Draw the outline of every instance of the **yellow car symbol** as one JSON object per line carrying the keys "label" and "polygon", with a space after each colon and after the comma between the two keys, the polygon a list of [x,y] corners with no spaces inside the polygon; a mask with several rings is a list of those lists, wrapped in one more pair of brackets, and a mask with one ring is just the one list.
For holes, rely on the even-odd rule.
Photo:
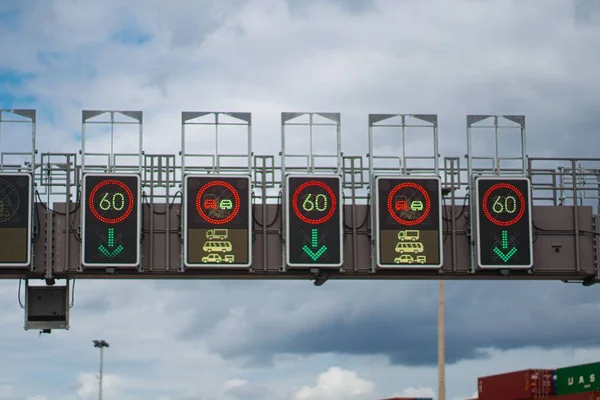
{"label": "yellow car symbol", "polygon": [[416,200],[411,202],[411,206],[410,207],[412,211],[422,211],[424,208],[423,202],[421,201]]}

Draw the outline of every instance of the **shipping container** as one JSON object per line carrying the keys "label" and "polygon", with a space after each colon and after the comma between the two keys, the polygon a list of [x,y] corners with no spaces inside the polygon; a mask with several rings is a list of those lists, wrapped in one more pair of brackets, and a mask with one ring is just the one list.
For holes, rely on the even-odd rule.
{"label": "shipping container", "polygon": [[600,388],[600,362],[584,364],[560,368],[557,369],[557,387],[556,392],[558,395],[593,391]]}
{"label": "shipping container", "polygon": [[594,391],[590,392],[587,392],[577,393],[562,395],[553,396],[549,399],[566,400],[600,400],[600,392],[598,391]]}
{"label": "shipping container", "polygon": [[529,369],[478,378],[478,400],[526,400],[538,398],[546,398],[555,394],[553,387],[553,380],[554,370],[540,369]]}

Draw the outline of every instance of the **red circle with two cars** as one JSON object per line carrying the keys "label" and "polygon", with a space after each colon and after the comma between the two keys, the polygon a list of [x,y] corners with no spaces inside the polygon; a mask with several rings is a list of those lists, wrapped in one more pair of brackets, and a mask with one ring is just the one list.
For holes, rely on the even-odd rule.
{"label": "red circle with two cars", "polygon": [[[428,193],[422,186],[417,184],[413,182],[405,182],[395,186],[390,192],[388,196],[387,203],[387,208],[389,213],[394,220],[400,224],[409,226],[413,226],[423,222],[428,216],[430,212],[431,208],[431,201],[430,197]],[[421,216],[414,220],[407,220],[403,219],[397,215],[394,209],[393,204],[393,199],[396,193],[400,190],[406,188],[411,188],[419,191],[422,195],[424,199],[425,204],[425,208]]]}
{"label": "red circle with two cars", "polygon": [[[198,213],[206,222],[219,225],[221,224],[225,224],[232,221],[238,213],[240,209],[240,197],[235,188],[230,184],[224,181],[213,181],[207,184],[206,184],[200,188],[196,197],[196,208]],[[206,190],[215,186],[221,186],[225,188],[231,192],[234,198],[234,204],[232,212],[226,218],[220,219],[211,218],[203,211],[202,206],[202,196]]]}

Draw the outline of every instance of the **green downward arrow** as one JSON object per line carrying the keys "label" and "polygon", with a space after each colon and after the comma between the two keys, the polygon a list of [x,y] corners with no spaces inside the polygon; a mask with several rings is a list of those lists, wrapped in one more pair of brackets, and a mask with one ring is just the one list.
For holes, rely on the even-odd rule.
{"label": "green downward arrow", "polygon": [[[121,245],[118,246],[111,251],[110,251],[103,245],[99,245],[98,249],[103,255],[109,258],[111,258],[115,257],[123,251],[123,246]],[[109,228],[108,231],[108,248],[113,248],[114,246],[114,228]]]}
{"label": "green downward arrow", "polygon": [[[316,252],[314,251],[305,244],[302,249],[314,262],[327,251],[327,246],[324,245],[319,248]],[[317,229],[312,229],[311,234],[311,247],[315,249],[318,245],[318,233]]]}
{"label": "green downward arrow", "polygon": [[494,253],[501,259],[505,262],[505,263],[509,261],[512,256],[517,252],[517,248],[513,247],[507,252],[505,252],[508,248],[508,234],[506,230],[502,230],[502,250],[500,249],[496,246],[493,248]]}

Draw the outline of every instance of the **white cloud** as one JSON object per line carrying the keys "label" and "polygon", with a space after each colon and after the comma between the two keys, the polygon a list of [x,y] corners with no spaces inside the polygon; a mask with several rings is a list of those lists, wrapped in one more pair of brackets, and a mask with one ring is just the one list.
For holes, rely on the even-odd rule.
{"label": "white cloud", "polygon": [[243,379],[229,379],[231,380],[227,380],[224,385],[225,389],[230,389],[240,387],[248,383],[249,382]]}
{"label": "white cloud", "polygon": [[[79,399],[84,400],[89,400],[94,399],[98,396],[99,386],[99,376],[93,373],[80,373],[78,377],[78,386],[76,393]],[[120,392],[121,382],[122,382],[120,378],[114,375],[103,374],[103,395],[107,398],[122,398],[122,394]]]}
{"label": "white cloud", "polygon": [[420,388],[422,387],[416,388],[411,387],[404,389],[398,393],[393,395],[393,397],[428,397],[435,398],[436,394],[435,394],[433,389],[429,388]]}
{"label": "white cloud", "polygon": [[372,394],[374,387],[373,383],[359,377],[356,372],[345,370],[338,367],[330,367],[327,371],[322,373],[318,376],[316,385],[312,387],[305,386],[298,390],[293,396],[293,400],[332,400],[355,399],[365,399]]}

